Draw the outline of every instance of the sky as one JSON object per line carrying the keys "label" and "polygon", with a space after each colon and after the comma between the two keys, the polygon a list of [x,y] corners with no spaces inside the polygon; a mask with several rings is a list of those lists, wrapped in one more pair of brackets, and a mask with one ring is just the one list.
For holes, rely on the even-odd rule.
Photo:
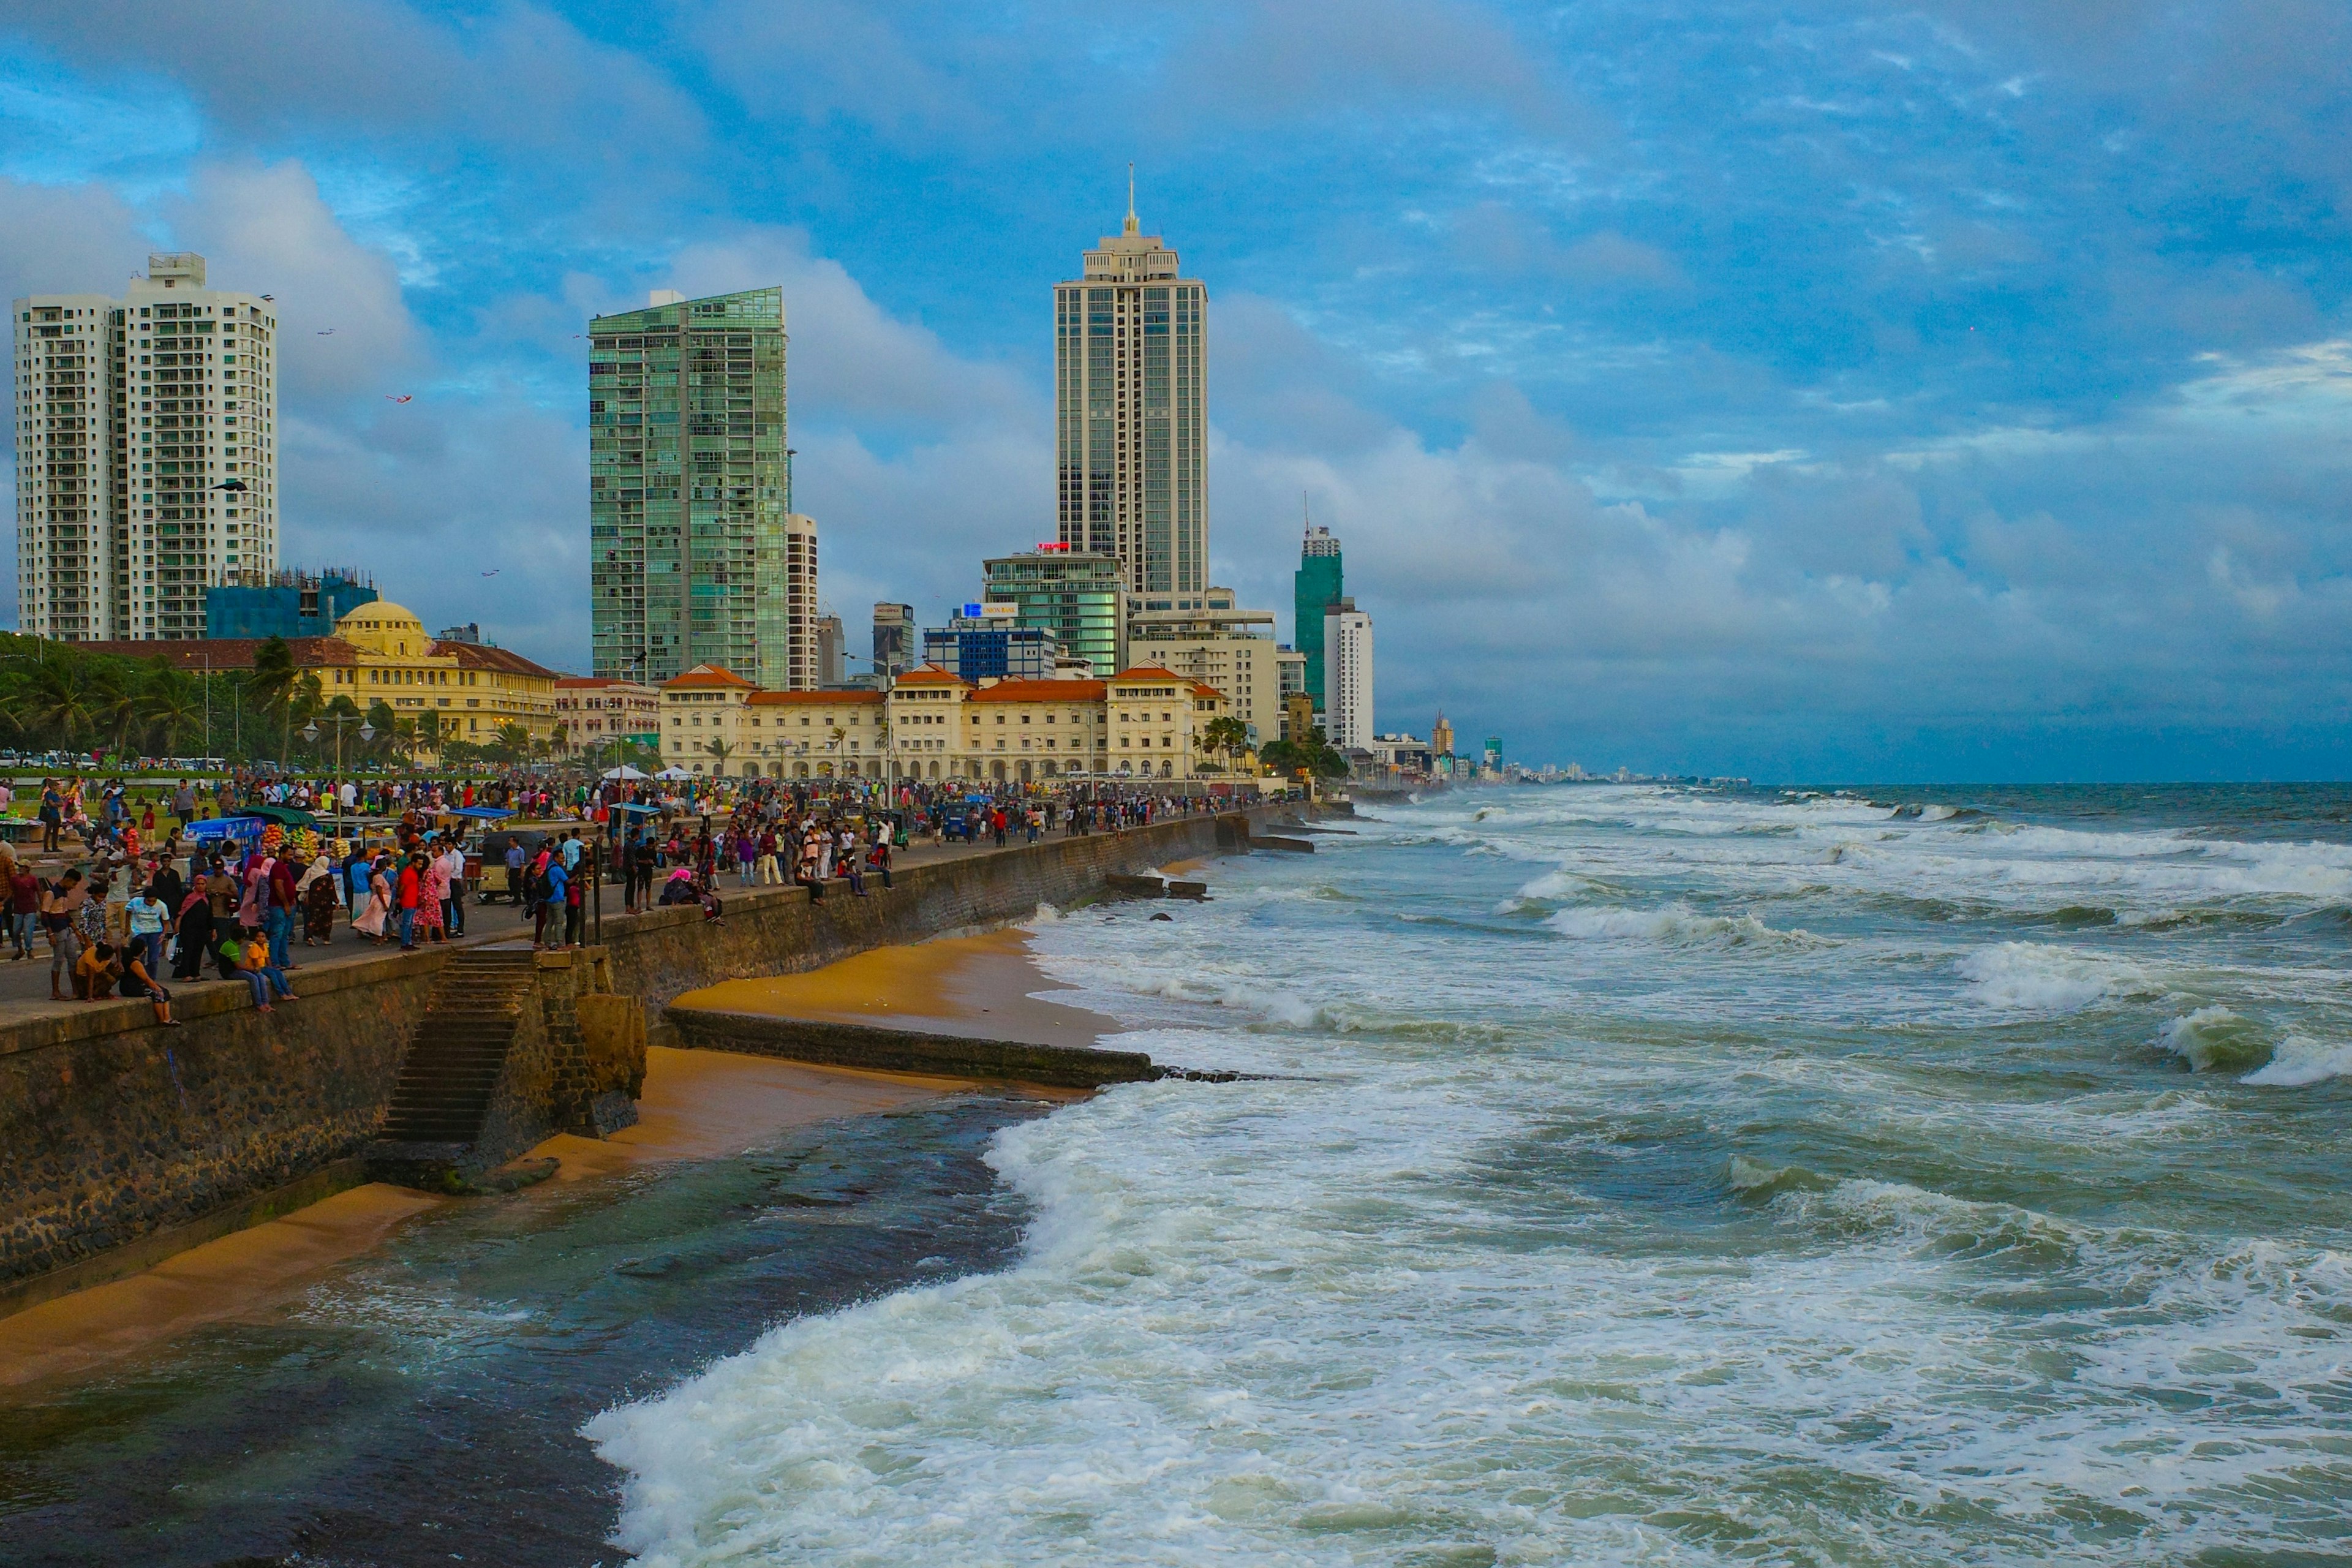
{"label": "sky", "polygon": [[2352,11],[2336,0],[1806,0],[1519,5],[1435,0],[846,5],[840,0],[433,5],[415,0],[15,0],[0,13],[0,295],[115,288],[159,247],[205,252],[214,286],[274,293],[280,310],[283,563],[360,565],[434,626],[462,621],[552,667],[584,669],[588,647],[585,320],[660,289],[784,288],[796,501],[821,526],[824,597],[860,653],[873,601],[907,600],[929,621],[977,591],[980,558],[1053,538],[1050,290],[1120,218],[1132,160],[1142,220],[1210,289],[1211,576],[1289,622],[1302,511],[1343,538],[1349,590],[1375,620],[1378,727],[1425,734],[1437,711],[1520,760],[1792,782],[2352,778]]}

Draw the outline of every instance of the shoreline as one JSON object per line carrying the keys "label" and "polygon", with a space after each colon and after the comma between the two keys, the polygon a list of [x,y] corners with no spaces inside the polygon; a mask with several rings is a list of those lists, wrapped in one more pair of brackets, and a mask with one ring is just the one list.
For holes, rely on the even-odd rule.
{"label": "shoreline", "polygon": [[[0,1320],[0,1386],[16,1387],[87,1373],[208,1324],[264,1320],[341,1268],[373,1253],[410,1222],[462,1203],[522,1202],[652,1164],[724,1159],[797,1127],[885,1112],[984,1087],[969,1079],[801,1064],[724,1051],[651,1047],[638,1123],[602,1141],[559,1133],[523,1156],[559,1161],[551,1180],[499,1199],[455,1199],[372,1182],[175,1255],[138,1274],[52,1299]],[[1031,992],[1067,989],[1039,971],[1027,953],[1028,932],[1013,929],[871,951],[816,971],[769,980],[727,982],[709,991],[748,988],[738,1010],[814,1009],[846,1021],[970,1031],[1028,1027],[1065,1043],[1090,1046],[1117,1022],[1087,1010],[1033,998]],[[1072,1091],[1028,1089],[1037,1099],[1082,1099]]]}

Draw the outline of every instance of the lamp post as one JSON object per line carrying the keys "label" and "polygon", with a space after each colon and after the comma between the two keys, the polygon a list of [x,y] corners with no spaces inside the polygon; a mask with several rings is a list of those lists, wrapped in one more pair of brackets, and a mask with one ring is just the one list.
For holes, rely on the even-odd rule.
{"label": "lamp post", "polygon": [[[360,720],[359,735],[364,744],[372,741],[376,732],[372,724],[360,715],[331,713],[325,716],[335,727],[336,739],[335,795],[336,837],[343,837],[342,826],[343,813],[341,788],[342,778],[342,741],[344,727],[354,719]],[[316,717],[309,721],[301,734],[307,742],[315,743],[320,733]]]}

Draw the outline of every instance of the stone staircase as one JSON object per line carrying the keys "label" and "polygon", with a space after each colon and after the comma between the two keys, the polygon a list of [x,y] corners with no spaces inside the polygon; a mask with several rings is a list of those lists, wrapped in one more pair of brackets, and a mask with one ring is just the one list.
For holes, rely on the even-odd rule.
{"label": "stone staircase", "polygon": [[536,955],[528,942],[457,948],[449,953],[414,1030],[386,1116],[369,1157],[372,1169],[383,1178],[413,1180],[420,1173],[470,1166],[518,1036],[524,1026],[526,1007],[537,1005]]}

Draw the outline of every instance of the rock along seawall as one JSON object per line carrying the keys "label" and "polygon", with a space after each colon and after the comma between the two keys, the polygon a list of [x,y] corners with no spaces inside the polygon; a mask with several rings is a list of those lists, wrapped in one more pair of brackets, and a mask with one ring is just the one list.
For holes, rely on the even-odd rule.
{"label": "rock along seawall", "polygon": [[[445,948],[302,970],[301,1000],[261,1015],[243,987],[216,984],[181,992],[182,1029],[154,1027],[143,1001],[85,1005],[0,1027],[0,1314],[146,1267],[187,1247],[290,1210],[366,1179],[360,1155],[383,1121],[411,1036],[448,952]],[[722,890],[727,918],[714,925],[691,906],[622,917],[608,901],[601,936],[614,992],[638,1001],[656,1043],[677,1043],[661,1009],[679,994],[723,980],[800,972],[872,948],[1004,922],[1091,896],[1109,876],[1241,846],[1233,818],[1191,818],[1115,833],[1064,837],[907,868],[861,900],[836,882],[818,902],[799,888]],[[482,940],[512,939],[511,916],[480,910],[474,930]],[[1253,828],[1297,807],[1257,807],[1247,813]]]}

